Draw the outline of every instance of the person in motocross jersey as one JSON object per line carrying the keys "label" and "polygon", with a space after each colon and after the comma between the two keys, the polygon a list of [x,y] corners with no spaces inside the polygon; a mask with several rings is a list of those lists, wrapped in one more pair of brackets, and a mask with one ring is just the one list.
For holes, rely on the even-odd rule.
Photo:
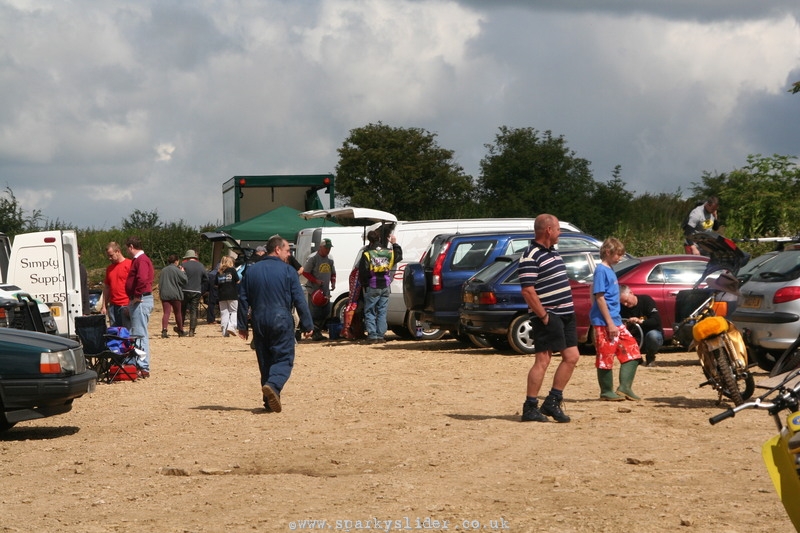
{"label": "person in motocross jersey", "polygon": [[379,240],[379,232],[372,230],[367,233],[369,244],[363,253],[359,261],[359,278],[364,294],[364,326],[368,336],[367,343],[371,344],[385,342],[384,338],[387,328],[387,312],[392,276],[398,262],[402,261],[402,249],[396,242],[396,237],[392,234],[389,239],[389,246],[383,248]]}

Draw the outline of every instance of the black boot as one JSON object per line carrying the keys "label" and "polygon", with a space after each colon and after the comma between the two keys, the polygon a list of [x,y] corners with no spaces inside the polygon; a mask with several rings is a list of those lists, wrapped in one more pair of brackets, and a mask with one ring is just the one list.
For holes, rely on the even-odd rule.
{"label": "black boot", "polygon": [[548,418],[542,414],[536,405],[526,400],[523,406],[521,421],[526,422],[530,421],[541,422],[549,422]]}
{"label": "black boot", "polygon": [[556,421],[562,423],[570,422],[570,417],[565,414],[561,408],[561,404],[563,403],[563,399],[557,399],[553,394],[549,394],[545,400],[540,410],[542,414],[552,417]]}

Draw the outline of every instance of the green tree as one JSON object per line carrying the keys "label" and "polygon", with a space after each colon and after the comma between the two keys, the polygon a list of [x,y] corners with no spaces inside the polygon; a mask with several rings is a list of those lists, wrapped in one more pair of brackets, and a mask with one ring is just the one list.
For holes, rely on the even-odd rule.
{"label": "green tree", "polygon": [[540,132],[532,128],[511,128],[501,126],[493,144],[487,144],[488,155],[480,162],[481,174],[478,181],[481,203],[488,216],[503,217],[529,217],[548,212],[590,231],[592,218],[586,211],[598,188],[589,169],[590,162],[578,156],[569,149],[563,136],[554,137],[550,131]]}
{"label": "green tree", "polygon": [[30,215],[26,215],[11,188],[7,185],[0,199],[0,230],[10,236],[13,236],[25,232],[38,230],[42,216],[40,210],[34,210]]}
{"label": "green tree", "polygon": [[393,128],[379,122],[351,130],[339,151],[339,162],[336,168],[338,197],[351,205],[384,210],[393,213],[400,219],[414,220],[471,216],[475,213],[472,197],[474,187],[471,179],[453,159],[453,151],[439,147],[435,139],[436,135],[419,128]]}
{"label": "green tree", "polygon": [[585,207],[587,219],[585,225],[591,228],[596,235],[603,236],[609,236],[613,235],[619,237],[620,221],[628,220],[630,216],[633,193],[628,190],[626,184],[621,177],[621,168],[618,164],[612,172],[612,178],[607,182],[597,182],[590,204]]}
{"label": "green tree", "polygon": [[128,217],[128,218],[122,221],[122,230],[128,232],[146,230],[161,227],[161,222],[157,211],[143,211],[139,209],[135,209]]}

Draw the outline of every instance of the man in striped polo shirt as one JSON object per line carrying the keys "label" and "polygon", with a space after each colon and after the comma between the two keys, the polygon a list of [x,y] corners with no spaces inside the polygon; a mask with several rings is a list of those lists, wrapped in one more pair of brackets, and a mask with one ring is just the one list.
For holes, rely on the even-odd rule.
{"label": "man in striped polo shirt", "polygon": [[[565,265],[555,246],[558,242],[560,231],[559,221],[554,215],[542,214],[534,220],[535,241],[525,250],[520,260],[518,270],[523,296],[532,314],[531,320],[536,351],[535,361],[528,374],[527,381],[527,397],[523,406],[522,421],[548,422],[548,415],[558,422],[569,422],[570,418],[562,410],[563,392],[577,364],[579,357],[575,316],[571,291]],[[552,388],[539,409],[538,395],[552,356],[556,352],[561,352],[561,360],[554,375]]]}

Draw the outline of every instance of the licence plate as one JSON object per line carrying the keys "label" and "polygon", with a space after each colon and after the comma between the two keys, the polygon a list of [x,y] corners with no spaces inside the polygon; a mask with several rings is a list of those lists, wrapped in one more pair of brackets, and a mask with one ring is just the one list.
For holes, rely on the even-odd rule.
{"label": "licence plate", "polygon": [[748,296],[744,298],[741,307],[744,308],[760,308],[762,301],[762,296]]}
{"label": "licence plate", "polygon": [[474,295],[471,293],[464,293],[463,296],[463,302],[466,303],[473,303],[474,301]]}

